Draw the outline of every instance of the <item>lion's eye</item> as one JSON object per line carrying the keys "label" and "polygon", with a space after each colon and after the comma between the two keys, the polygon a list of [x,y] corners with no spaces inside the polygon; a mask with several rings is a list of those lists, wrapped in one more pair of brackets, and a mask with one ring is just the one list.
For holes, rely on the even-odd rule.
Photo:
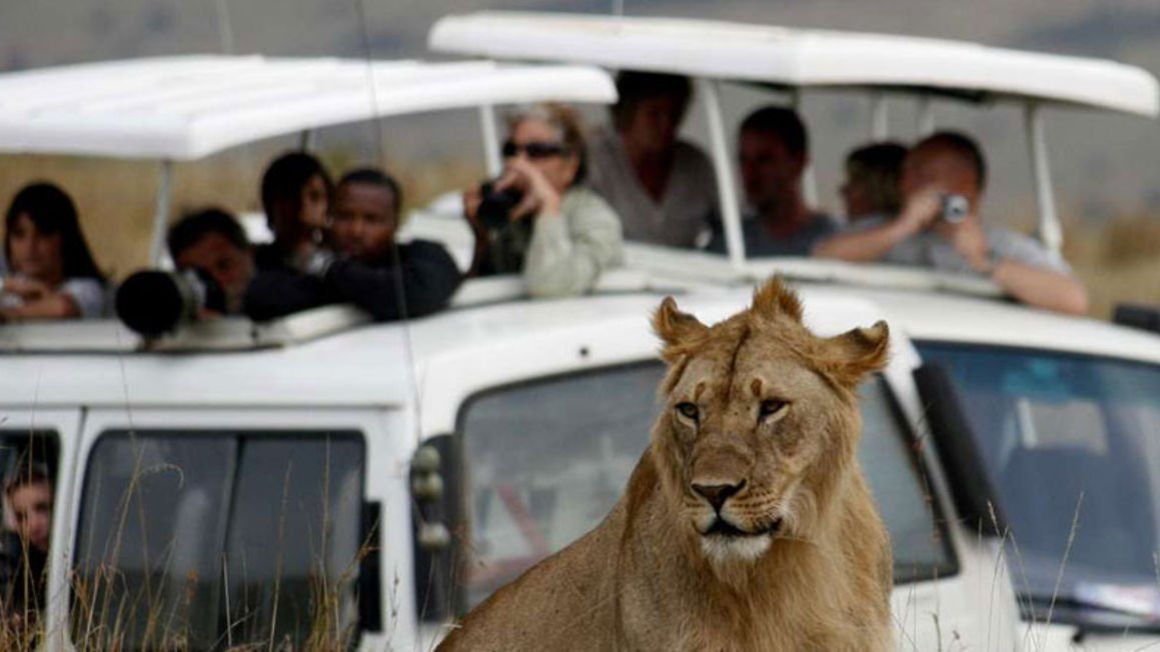
{"label": "lion's eye", "polygon": [[683,402],[676,405],[677,411],[686,418],[696,421],[698,419],[699,413],[698,407],[694,404],[690,402]]}
{"label": "lion's eye", "polygon": [[788,406],[788,402],[774,399],[768,399],[761,402],[759,409],[759,420],[763,420],[769,417],[777,414],[783,411]]}

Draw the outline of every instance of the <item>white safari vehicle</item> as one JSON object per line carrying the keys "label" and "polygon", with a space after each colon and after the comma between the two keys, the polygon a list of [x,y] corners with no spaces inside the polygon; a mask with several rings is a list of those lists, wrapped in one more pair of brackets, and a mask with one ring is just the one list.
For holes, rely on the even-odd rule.
{"label": "white safari vehicle", "polygon": [[[893,602],[900,650],[1044,648],[1039,637],[1061,650],[1074,635],[1089,643],[1130,641],[1151,622],[1146,586],[1109,578],[1108,554],[1087,555],[1083,568],[1068,564],[1051,621],[1066,624],[1045,634],[1020,624],[1051,612],[1040,600],[1053,533],[1036,542],[1019,533],[1024,515],[1054,519],[1045,499],[1064,501],[1079,482],[1121,483],[1127,474],[1036,461],[1052,453],[1131,466],[1143,480],[1132,521],[1100,521],[1091,547],[1155,536],[1156,456],[1149,436],[1157,430],[1160,337],[1094,321],[1056,317],[1008,305],[969,283],[919,272],[795,261],[747,261],[736,247],[729,259],[633,247],[630,268],[607,275],[591,297],[529,302],[518,278],[468,281],[447,312],[403,323],[371,325],[354,310],[334,306],[260,325],[234,318],[192,325],[147,346],[113,321],[0,326],[0,464],[10,468],[29,451],[47,460],[57,477],[44,641],[49,646],[217,649],[243,644],[430,650],[452,619],[536,561],[590,529],[612,507],[647,440],[660,368],[646,316],[667,293],[707,321],[723,317],[747,304],[751,283],[777,267],[798,281],[810,326],[826,335],[884,318],[891,323],[894,355],[888,369],[864,386],[862,461],[893,539],[896,575]],[[408,111],[478,106],[494,152],[490,106],[541,99],[606,102],[614,99],[609,77],[593,68],[407,63],[412,74],[380,82],[378,63],[217,58],[127,62],[0,76],[0,149],[185,160],[261,138]],[[34,108],[8,104],[8,82],[29,84],[60,104]],[[1034,483],[1047,472],[1046,489],[1004,485],[1006,462],[1021,456],[1031,463],[1014,481]],[[234,81],[251,108],[231,117],[237,100],[214,85]],[[1084,495],[1111,510],[1125,503],[1102,489]],[[434,218],[412,230],[446,233],[454,247],[454,229]],[[326,96],[335,83],[350,85],[345,97]],[[58,73],[61,94],[42,92]],[[104,149],[71,149],[98,140]]]}
{"label": "white safari vehicle", "polygon": [[[918,352],[915,395],[901,395],[901,404],[913,401],[912,425],[929,426],[961,521],[950,529],[975,530],[986,550],[1004,549],[1025,627],[1019,630],[1018,645],[1032,649],[1139,649],[1160,644],[1160,587],[1156,573],[1160,526],[1160,335],[1085,319],[1060,317],[1006,303],[990,282],[905,269],[814,261],[746,258],[730,157],[732,135],[723,124],[719,95],[730,83],[774,90],[796,102],[811,90],[841,91],[873,97],[868,136],[878,140],[888,137],[886,113],[892,102],[918,102],[917,134],[935,129],[937,102],[1022,106],[1039,210],[1038,235],[1045,247],[1059,256],[1062,235],[1053,201],[1044,129],[1045,110],[1053,106],[1105,110],[1155,118],[1160,110],[1156,78],[1142,69],[1107,61],[1006,50],[940,40],[675,19],[489,12],[444,17],[434,25],[428,40],[434,50],[504,59],[562,62],[687,75],[694,79],[707,123],[728,248],[728,261],[634,245],[629,254],[633,265],[684,279],[746,285],[775,271],[823,285],[874,304],[910,341]],[[1134,320],[1157,331],[1158,311],[1141,311]],[[994,601],[972,604],[980,621]],[[971,638],[967,647],[992,646],[986,639]]]}

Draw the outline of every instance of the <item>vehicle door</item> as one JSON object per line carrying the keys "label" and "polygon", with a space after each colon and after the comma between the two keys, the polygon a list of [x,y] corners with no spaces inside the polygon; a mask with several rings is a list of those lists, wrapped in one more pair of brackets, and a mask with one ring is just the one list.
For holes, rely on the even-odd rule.
{"label": "vehicle door", "polygon": [[[382,594],[383,579],[398,563],[410,568],[409,512],[405,479],[386,471],[399,466],[388,434],[402,418],[397,411],[362,409],[97,409],[88,412],[78,450],[77,481],[70,492],[76,513],[74,536],[61,542],[72,574],[63,629],[79,647],[217,649],[249,646],[332,649],[380,644],[389,597]],[[381,549],[403,558],[382,560]],[[394,514],[399,526],[382,526]]]}

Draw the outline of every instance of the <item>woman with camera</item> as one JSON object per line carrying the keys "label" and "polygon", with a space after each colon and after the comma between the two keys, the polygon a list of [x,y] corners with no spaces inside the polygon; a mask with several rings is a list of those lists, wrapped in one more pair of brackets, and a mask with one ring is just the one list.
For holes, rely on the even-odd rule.
{"label": "woman with camera", "polygon": [[499,178],[464,193],[465,216],[477,239],[470,275],[522,273],[532,297],[551,297],[575,295],[590,291],[603,271],[620,264],[623,256],[621,222],[605,201],[584,185],[586,151],[581,121],[574,110],[557,104],[541,104],[513,114],[508,120],[509,135],[503,146],[505,169]]}
{"label": "woman with camera", "polygon": [[25,186],[14,198],[6,214],[3,252],[8,266],[7,273],[0,264],[0,321],[32,319],[98,318],[103,316],[107,301],[107,290],[104,277],[97,267],[79,225],[77,210],[71,198],[55,184],[41,182]]}

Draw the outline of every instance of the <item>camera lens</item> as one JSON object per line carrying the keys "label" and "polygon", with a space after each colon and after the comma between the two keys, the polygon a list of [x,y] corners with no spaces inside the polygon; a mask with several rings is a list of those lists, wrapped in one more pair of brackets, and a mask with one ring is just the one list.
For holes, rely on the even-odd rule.
{"label": "camera lens", "polygon": [[965,196],[954,194],[947,194],[942,196],[940,208],[940,218],[947,222],[956,224],[964,221],[969,213],[970,207],[969,202]]}
{"label": "camera lens", "polygon": [[123,323],[132,330],[146,337],[155,337],[175,330],[181,323],[195,320],[202,309],[223,311],[224,296],[220,288],[208,275],[198,270],[189,270],[182,272],[167,272],[152,270],[135,272],[121,284],[116,293],[115,300],[116,313]]}

